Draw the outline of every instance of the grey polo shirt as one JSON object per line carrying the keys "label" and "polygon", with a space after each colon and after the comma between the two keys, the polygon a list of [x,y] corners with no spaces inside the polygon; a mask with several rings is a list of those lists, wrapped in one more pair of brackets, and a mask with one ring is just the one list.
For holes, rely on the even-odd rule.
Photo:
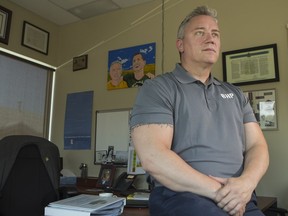
{"label": "grey polo shirt", "polygon": [[151,80],[146,80],[144,84],[139,90],[131,116],[130,125],[132,128],[138,125],[149,124],[170,124],[174,126],[174,131],[172,149],[176,153],[195,169],[205,174],[220,177],[225,177],[238,176],[242,173],[243,167],[243,160],[245,148],[244,124],[248,122],[256,122],[252,109],[247,99],[239,88],[230,84],[219,81],[211,75],[209,83],[205,85],[188,74],[180,64],[176,64],[176,68],[172,72],[166,73]]}

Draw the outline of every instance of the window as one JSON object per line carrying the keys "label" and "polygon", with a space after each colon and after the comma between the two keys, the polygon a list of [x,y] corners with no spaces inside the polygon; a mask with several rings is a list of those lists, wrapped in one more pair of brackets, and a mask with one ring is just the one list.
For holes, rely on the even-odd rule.
{"label": "window", "polygon": [[0,52],[0,110],[0,138],[10,135],[31,135],[43,137],[48,137],[51,91],[53,70],[19,58],[5,54]]}

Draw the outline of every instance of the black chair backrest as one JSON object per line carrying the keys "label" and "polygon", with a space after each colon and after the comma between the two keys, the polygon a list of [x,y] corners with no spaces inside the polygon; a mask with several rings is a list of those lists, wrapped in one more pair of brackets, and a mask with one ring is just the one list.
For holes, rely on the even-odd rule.
{"label": "black chair backrest", "polygon": [[[52,158],[44,158],[40,154],[45,155],[47,149],[45,148],[40,151],[43,143],[39,142],[42,138],[36,138],[33,142],[33,137],[29,137],[28,142],[20,148],[7,178],[1,190],[0,187],[0,216],[39,216],[44,215],[44,208],[51,202],[58,200],[59,194],[58,195],[57,185],[55,189],[55,182],[60,180],[60,176],[59,168],[60,164],[59,153],[58,148],[52,147],[55,152],[54,153],[49,150],[49,154],[55,155],[54,161],[58,157],[58,163],[51,163],[45,164],[45,160],[53,160]],[[47,171],[55,169],[54,174],[50,175]],[[46,146],[50,145],[49,141],[44,140]],[[56,178],[51,182],[51,176]],[[0,151],[2,151],[1,146],[1,139],[0,144]],[[58,176],[54,175],[58,172]],[[21,137],[17,137],[18,140]],[[1,179],[4,176],[0,176]],[[52,142],[51,145],[54,145]],[[12,141],[11,145],[13,145]]]}

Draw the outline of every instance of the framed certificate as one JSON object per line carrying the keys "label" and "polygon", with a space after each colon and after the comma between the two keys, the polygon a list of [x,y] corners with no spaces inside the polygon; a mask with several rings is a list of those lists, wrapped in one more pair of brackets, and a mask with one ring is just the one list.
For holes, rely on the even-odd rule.
{"label": "framed certificate", "polygon": [[0,5],[0,41],[1,43],[8,44],[9,38],[10,29],[12,16],[12,11],[5,8]]}
{"label": "framed certificate", "polygon": [[224,52],[222,53],[223,67],[223,79],[228,82],[239,86],[242,85],[246,85],[262,83],[279,81],[278,57],[277,56],[277,45],[275,44],[268,45],[262,46],[243,49]]}
{"label": "framed certificate", "polygon": [[22,39],[22,45],[29,48],[44,54],[47,55],[48,55],[49,40],[49,32],[34,25],[26,21],[23,22]]}

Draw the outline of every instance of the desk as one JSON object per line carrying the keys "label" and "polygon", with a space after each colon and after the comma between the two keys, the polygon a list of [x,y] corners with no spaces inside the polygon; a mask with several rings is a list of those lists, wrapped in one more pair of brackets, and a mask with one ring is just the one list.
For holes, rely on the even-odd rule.
{"label": "desk", "polygon": [[[84,181],[83,183],[83,180],[78,180],[77,178],[77,189],[79,193],[92,194],[100,194],[98,193],[102,191],[98,189],[95,189],[97,178],[93,179],[88,178],[90,179]],[[277,207],[277,198],[273,197],[271,197],[257,196],[258,206],[261,211],[264,212],[270,208],[271,207]],[[134,215],[141,216],[149,216],[149,209],[147,208],[133,208],[125,207],[122,215],[125,216],[136,216]]]}
{"label": "desk", "polygon": [[257,200],[259,209],[263,212],[264,212],[270,208],[271,207],[277,207],[277,198],[275,197],[271,197],[257,196]]}

